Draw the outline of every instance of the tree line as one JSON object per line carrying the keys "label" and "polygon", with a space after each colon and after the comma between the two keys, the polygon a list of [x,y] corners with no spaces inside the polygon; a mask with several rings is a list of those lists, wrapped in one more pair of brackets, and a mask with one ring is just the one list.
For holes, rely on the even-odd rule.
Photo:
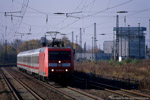
{"label": "tree line", "polygon": [[[0,43],[0,49],[1,47],[0,54],[0,65],[6,64],[10,64],[18,62],[17,61],[17,54],[20,52],[34,49],[41,48],[42,46],[39,39],[34,40],[24,41],[17,39],[12,42],[10,43]],[[63,41],[65,46],[68,47],[72,47],[72,43],[71,42],[67,37],[63,37],[61,40]],[[76,52],[80,52],[82,49],[78,44],[74,43],[73,42],[73,46]],[[47,40],[48,45],[51,42],[53,41]]]}

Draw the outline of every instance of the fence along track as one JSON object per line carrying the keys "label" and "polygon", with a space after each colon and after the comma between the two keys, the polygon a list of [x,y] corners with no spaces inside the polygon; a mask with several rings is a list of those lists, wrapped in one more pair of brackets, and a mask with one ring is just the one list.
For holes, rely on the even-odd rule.
{"label": "fence along track", "polygon": [[18,95],[16,91],[12,85],[9,81],[8,79],[1,69],[0,68],[0,72],[6,83],[8,87],[12,93],[16,100],[21,100],[21,99]]}
{"label": "fence along track", "polygon": [[17,79],[18,78],[13,75],[12,76],[12,72],[11,74],[9,73],[13,78],[17,81],[26,89],[36,98],[39,100],[43,100],[43,98],[42,98],[37,94],[30,88],[23,82],[21,80]]}

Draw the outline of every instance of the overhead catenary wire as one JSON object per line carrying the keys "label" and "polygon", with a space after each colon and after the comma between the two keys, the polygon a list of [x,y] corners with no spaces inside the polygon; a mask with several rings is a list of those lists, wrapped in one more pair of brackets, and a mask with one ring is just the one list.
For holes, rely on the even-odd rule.
{"label": "overhead catenary wire", "polygon": [[145,12],[150,10],[150,8],[146,8],[146,9],[141,10],[127,15],[125,16],[130,16],[134,15]]}
{"label": "overhead catenary wire", "polygon": [[15,32],[16,34],[19,29],[25,14],[26,10],[28,6],[29,0],[24,0],[22,4],[21,12],[20,16],[21,14],[22,17],[19,22],[18,27],[17,27]]}
{"label": "overhead catenary wire", "polygon": [[100,13],[104,12],[108,10],[113,9],[120,6],[124,5],[134,0],[129,0],[127,1],[126,1],[122,3],[116,5],[105,9],[91,14],[85,16],[82,18],[86,18]]}
{"label": "overhead catenary wire", "polygon": [[[120,4],[112,7],[108,9],[111,9],[122,5],[128,3],[133,0],[129,0],[129,1]],[[43,14],[47,14],[47,13],[42,12],[29,6],[28,7]],[[72,25],[74,23],[78,21],[75,21],[67,25],[66,25],[66,27]],[[67,19],[65,19],[60,22],[54,25],[57,25],[63,22]],[[61,28],[61,29],[64,29],[65,27]],[[91,16],[91,15],[88,15],[88,17]],[[93,3],[95,0],[93,0]],[[97,13],[100,13],[100,12],[97,12]],[[94,13],[94,16],[96,13]],[[85,17],[83,17],[84,19]],[[109,10],[107,9],[107,10]],[[92,15],[93,15],[93,14]]]}
{"label": "overhead catenary wire", "polygon": [[[61,23],[61,22],[60,21],[60,23]],[[56,25],[57,25],[57,24],[56,23]]]}
{"label": "overhead catenary wire", "polygon": [[[121,3],[117,5],[113,6],[108,9],[105,9],[92,14],[85,16],[81,18],[80,19],[86,18],[100,13],[103,12],[104,12],[111,9],[121,6],[130,2],[134,0],[128,0],[128,1]],[[60,29],[63,29],[73,24],[79,20],[79,19],[75,21],[69,24],[62,28]]]}
{"label": "overhead catenary wire", "polygon": [[[137,11],[130,11],[132,12],[136,12],[134,13],[127,15],[128,16],[129,16],[143,12],[148,11],[150,8],[148,8],[143,10]],[[131,2],[133,0],[128,0],[130,1],[117,5],[119,6],[123,4],[125,4]],[[113,8],[118,6],[113,6],[115,7],[110,7]],[[98,13],[100,13],[99,11]],[[96,13],[95,12],[95,14],[96,14]],[[92,15],[93,17],[93,14]],[[88,15],[88,17],[89,17],[89,16]],[[122,18],[123,18],[123,17],[122,16]],[[89,27],[90,27],[90,26],[89,25]],[[70,32],[69,31],[69,33],[70,33]]]}
{"label": "overhead catenary wire", "polygon": [[[81,20],[80,19],[79,20],[77,19],[76,20],[78,20],[78,21],[75,21],[75,20],[71,21],[67,24],[66,25],[62,26],[60,24],[62,24],[62,22],[65,23],[66,22],[66,20],[64,21],[62,20],[62,22],[60,22],[60,24],[57,25],[57,23],[55,24],[56,26],[49,26],[47,25],[49,27],[52,27],[50,29],[53,29],[55,27],[58,30],[60,29],[60,30],[66,29],[72,26],[72,25]],[[96,13],[96,12],[90,12],[92,14]],[[89,16],[89,17],[94,17],[95,15]],[[100,13],[105,13],[105,12],[107,13],[106,11]],[[28,24],[29,26],[32,26],[32,25]],[[100,25],[102,25],[100,21]],[[107,8],[110,8],[110,7],[107,7]],[[40,13],[40,12],[37,12],[37,13]],[[88,18],[88,17],[85,17],[85,18]],[[90,25],[85,26],[86,27]],[[46,30],[46,29],[43,29],[43,30]],[[68,33],[71,33],[71,32],[68,32]],[[49,12],[47,12],[45,14]],[[43,32],[41,32],[42,34]],[[83,18],[84,18],[84,15]],[[88,15],[90,15],[88,14]],[[23,22],[22,23],[23,24]],[[35,26],[36,27],[36,25]],[[44,25],[43,26],[44,27]],[[130,1],[130,0],[129,0]],[[109,9],[110,10],[110,9]],[[108,11],[108,10],[107,11]],[[86,11],[85,11],[86,12]],[[97,11],[98,12],[98,11]],[[108,12],[109,13],[109,12]],[[114,13],[115,13],[115,12]],[[86,16],[86,15],[85,15]],[[105,16],[104,16],[105,17]],[[110,16],[111,17],[111,16]],[[132,18],[132,17],[131,17]],[[70,18],[71,19],[71,18]],[[68,20],[67,21],[68,21]],[[54,24],[53,24],[54,25]],[[38,26],[38,25],[37,25]],[[40,25],[39,25],[40,26]],[[66,27],[65,27],[66,26]],[[56,27],[57,27],[57,28]],[[40,33],[39,33],[40,34]],[[34,35],[34,34],[33,35]]]}

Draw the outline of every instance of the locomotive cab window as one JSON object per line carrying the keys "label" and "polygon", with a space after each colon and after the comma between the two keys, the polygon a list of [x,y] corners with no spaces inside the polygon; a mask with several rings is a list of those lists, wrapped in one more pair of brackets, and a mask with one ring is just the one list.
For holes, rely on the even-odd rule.
{"label": "locomotive cab window", "polygon": [[49,60],[71,60],[71,52],[69,51],[49,51]]}

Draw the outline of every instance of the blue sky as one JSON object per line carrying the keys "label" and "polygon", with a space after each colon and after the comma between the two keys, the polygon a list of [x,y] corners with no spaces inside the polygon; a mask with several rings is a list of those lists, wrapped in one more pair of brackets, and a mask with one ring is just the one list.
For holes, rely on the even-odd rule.
{"label": "blue sky", "polygon": [[[144,33],[147,33],[146,38],[147,43],[149,39],[149,28],[148,28],[150,16],[150,0],[29,0],[28,5],[29,6],[24,6],[26,5],[28,0],[1,0],[0,3],[0,34],[1,42],[6,39],[10,41],[12,41],[15,39],[19,39],[22,37],[18,36],[13,36],[17,33],[27,33],[31,31],[32,35],[24,35],[22,39],[22,40],[39,39],[48,31],[59,31],[59,32],[67,34],[66,36],[71,40],[71,33],[73,30],[74,34],[74,43],[75,41],[75,36],[80,34],[80,28],[82,28],[82,34],[83,39],[82,43],[87,42],[87,48],[91,48],[92,42],[91,37],[94,36],[94,23],[97,23],[97,40],[97,45],[103,47],[102,45],[104,41],[109,41],[113,40],[113,27],[116,26],[116,19],[117,11],[128,11],[128,13],[123,14],[119,14],[119,26],[123,27],[128,25],[137,27],[140,22],[142,27],[147,27],[147,31]],[[68,13],[80,12],[82,13],[77,13],[70,15],[73,16],[75,17],[66,17],[65,15],[56,15],[57,12]],[[20,13],[7,13],[7,15],[19,16],[23,16],[23,20],[21,17],[13,17],[11,20],[11,16],[4,16],[4,12],[15,12],[18,11],[23,11]],[[102,36],[98,34],[102,34],[100,33],[105,33],[107,34]],[[62,36],[57,34],[57,38],[61,38]],[[126,24],[124,21],[124,16],[126,16]],[[47,39],[51,39],[50,35]],[[74,18],[76,17],[80,17],[78,18]],[[6,27],[7,25],[7,29],[5,29]],[[79,39],[78,37],[78,41],[79,43]],[[47,22],[45,21],[48,20]]]}

